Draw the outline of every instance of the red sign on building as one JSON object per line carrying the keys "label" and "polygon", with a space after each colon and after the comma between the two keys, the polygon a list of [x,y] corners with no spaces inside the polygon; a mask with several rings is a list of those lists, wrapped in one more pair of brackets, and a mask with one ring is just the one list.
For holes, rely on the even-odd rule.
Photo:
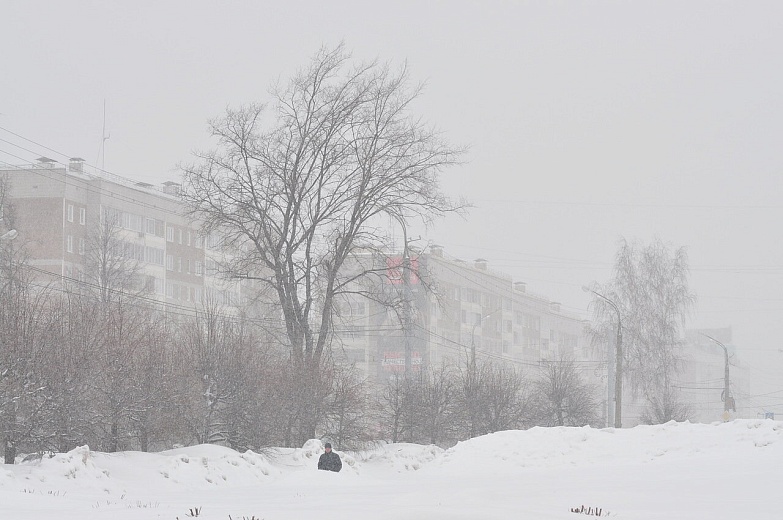
{"label": "red sign on building", "polygon": [[[383,356],[381,361],[381,365],[384,371],[391,372],[404,372],[405,368],[405,353],[397,351],[389,351],[383,352]],[[418,352],[411,352],[411,366],[412,370],[417,371],[420,369],[422,363],[421,354]]]}
{"label": "red sign on building", "polygon": [[[404,283],[404,260],[402,256],[386,257],[387,269],[387,275],[388,283],[396,285]],[[418,276],[418,258],[411,258],[409,261],[409,280],[410,284],[418,284],[420,280]]]}

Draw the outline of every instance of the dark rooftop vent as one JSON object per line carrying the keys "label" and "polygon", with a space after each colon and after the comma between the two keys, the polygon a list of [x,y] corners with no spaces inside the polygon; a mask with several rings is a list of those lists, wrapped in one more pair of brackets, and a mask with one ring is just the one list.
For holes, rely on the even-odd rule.
{"label": "dark rooftop vent", "polygon": [[44,168],[53,168],[56,161],[50,158],[42,156],[37,159],[38,163],[35,167]]}
{"label": "dark rooftop vent", "polygon": [[85,159],[78,157],[74,157],[69,159],[69,168],[68,166],[69,171],[82,173],[84,169],[83,167],[85,162]]}

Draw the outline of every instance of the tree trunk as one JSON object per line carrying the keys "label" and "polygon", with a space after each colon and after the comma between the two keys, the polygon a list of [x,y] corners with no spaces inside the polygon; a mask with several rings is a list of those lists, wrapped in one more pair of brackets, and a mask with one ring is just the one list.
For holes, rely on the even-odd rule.
{"label": "tree trunk", "polygon": [[111,424],[110,443],[110,447],[109,451],[113,453],[119,451],[119,427],[117,419],[113,419]]}
{"label": "tree trunk", "polygon": [[4,444],[4,464],[14,464],[17,452],[17,448],[15,443],[10,437],[6,437]]}
{"label": "tree trunk", "polygon": [[140,432],[139,438],[140,442],[140,452],[148,452],[149,448],[149,438],[148,431],[146,425],[142,425]]}

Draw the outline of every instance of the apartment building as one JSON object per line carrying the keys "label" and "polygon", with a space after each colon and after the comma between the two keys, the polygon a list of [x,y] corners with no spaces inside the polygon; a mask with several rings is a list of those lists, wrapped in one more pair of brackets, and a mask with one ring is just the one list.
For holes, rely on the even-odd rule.
{"label": "apartment building", "polygon": [[386,269],[386,276],[372,278],[387,293],[399,293],[401,298],[411,301],[411,309],[389,309],[375,299],[364,297],[368,290],[357,291],[339,304],[340,315],[335,326],[339,342],[336,353],[353,362],[373,380],[382,381],[405,371],[407,363],[414,372],[427,365],[438,366],[442,363],[462,364],[471,359],[488,359],[511,363],[523,369],[537,370],[541,363],[567,358],[590,363],[586,376],[592,378],[600,363],[591,358],[584,322],[580,317],[562,310],[560,304],[528,291],[525,283],[513,281],[510,275],[490,268],[484,258],[469,262],[449,257],[442,248],[433,245],[428,252],[408,259],[409,271],[406,275],[402,268],[404,260],[401,254],[370,255],[362,260],[364,268]]}
{"label": "apartment building", "polygon": [[220,255],[215,246],[219,237],[201,238],[196,225],[184,215],[182,204],[177,196],[178,184],[169,182],[156,186],[146,183],[137,183],[105,173],[90,172],[82,159],[74,158],[65,166],[42,156],[35,164],[3,169],[0,173],[8,182],[9,202],[13,209],[8,215],[18,233],[15,242],[24,247],[36,277],[47,283],[61,281],[84,282],[89,250],[106,230],[109,222],[114,247],[136,267],[147,297],[169,304],[193,306],[208,300],[222,306],[235,307],[241,303],[243,286],[236,282],[229,282],[217,276],[216,260]]}

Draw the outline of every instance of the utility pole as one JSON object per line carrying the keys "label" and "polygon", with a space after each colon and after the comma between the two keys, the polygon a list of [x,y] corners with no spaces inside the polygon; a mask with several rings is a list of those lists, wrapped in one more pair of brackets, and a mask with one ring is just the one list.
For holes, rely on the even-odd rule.
{"label": "utility pole", "polygon": [[724,409],[724,418],[728,420],[728,412],[732,410],[736,411],[736,407],[734,403],[734,400],[730,393],[729,357],[727,347],[722,343],[716,339],[706,334],[701,334],[714,342],[722,348],[724,352],[725,365],[724,368],[724,389],[723,393]]}
{"label": "utility pole", "polygon": [[616,356],[615,349],[610,347],[608,350],[607,371],[607,421],[606,425],[609,427],[614,425],[615,417],[615,409],[613,403],[615,396],[615,372]]}
{"label": "utility pole", "polygon": [[403,329],[405,352],[405,365],[404,372],[406,380],[410,378],[412,371],[412,347],[411,343],[412,325],[412,314],[411,309],[412,301],[412,293],[410,283],[410,259],[406,226],[402,222],[402,227],[404,243],[402,261],[403,302]]}
{"label": "utility pole", "polygon": [[615,361],[615,407],[614,428],[622,428],[622,372],[623,368],[622,361],[622,331],[621,314],[619,308],[616,303],[605,296],[587,287],[583,287],[583,291],[591,293],[607,302],[615,311],[617,315],[617,327]]}
{"label": "utility pole", "polygon": [[[474,323],[471,334],[471,367],[475,372],[476,362],[476,355],[475,334],[476,328],[481,324],[483,328],[483,321],[501,310],[502,310],[502,306],[499,308],[494,310],[483,316],[479,316],[479,320],[475,323]],[[483,332],[482,335],[483,338]]]}

